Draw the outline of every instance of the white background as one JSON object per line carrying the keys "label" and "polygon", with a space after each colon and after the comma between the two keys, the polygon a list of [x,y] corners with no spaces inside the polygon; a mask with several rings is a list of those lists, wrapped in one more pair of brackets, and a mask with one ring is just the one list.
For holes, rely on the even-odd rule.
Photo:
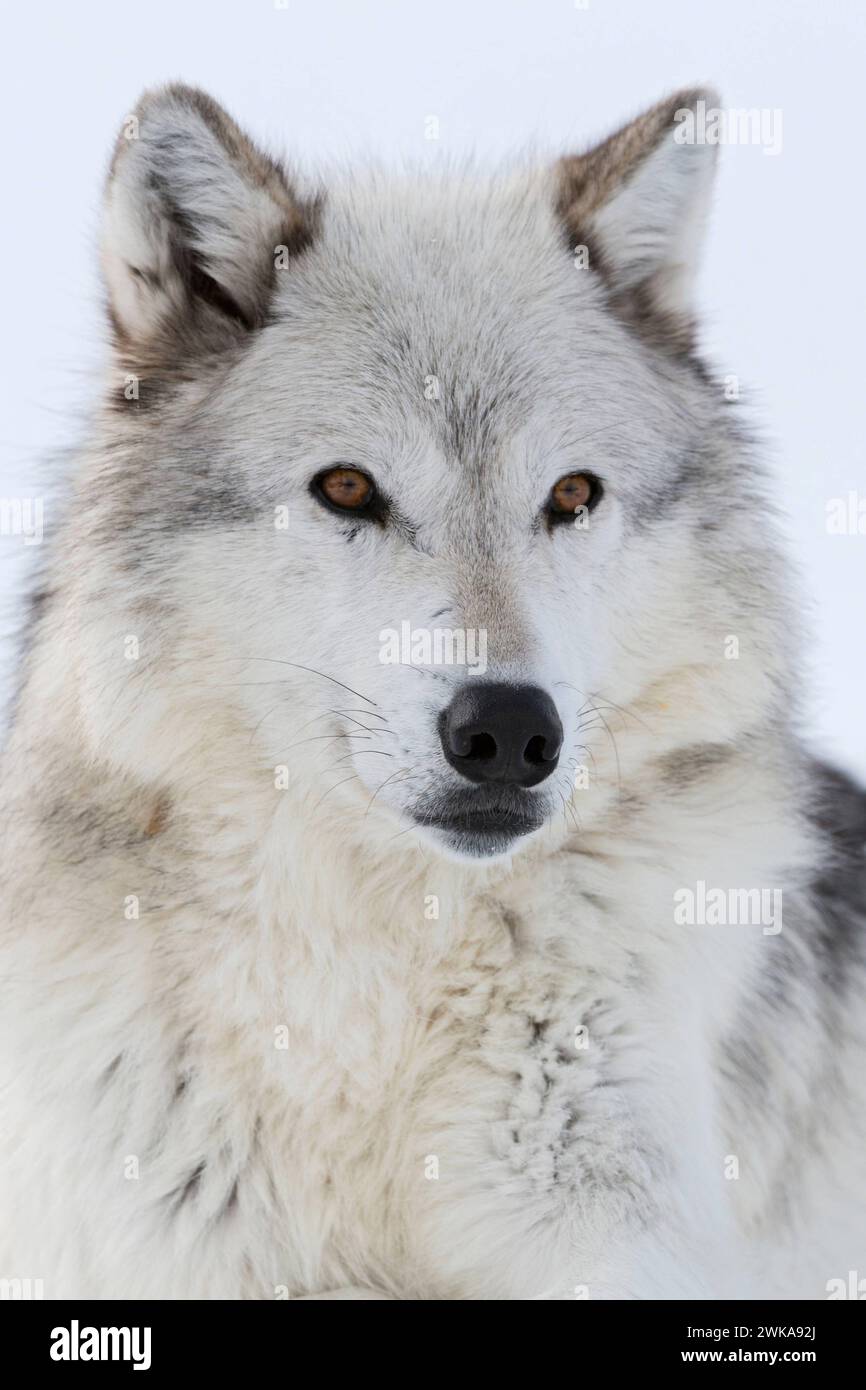
{"label": "white background", "polygon": [[[324,0],[289,0],[285,9],[268,0],[183,0],[22,4],[7,20],[2,108],[4,214],[0,219],[3,331],[0,497],[43,495],[56,465],[50,459],[77,439],[98,379],[104,340],[95,252],[101,184],[114,135],[144,87],[174,78],[205,87],[260,139],[305,165],[360,155],[434,162],[473,151],[486,160],[532,144],[555,153],[585,145],[676,87],[708,79],[721,88],[725,106],[780,109],[783,150],[774,158],[755,145],[725,148],[701,291],[708,349],[726,372],[736,372],[768,441],[794,554],[800,563],[813,636],[804,654],[801,678],[810,691],[809,735],[830,756],[865,775],[866,536],[826,534],[826,503],[854,488],[866,499],[862,350],[866,283],[863,170],[866,20],[856,0],[727,0],[722,4],[661,0],[591,0],[584,10],[569,0]],[[21,585],[36,548],[24,549],[20,537],[0,536],[0,679],[9,687]],[[439,120],[439,141],[425,139],[426,117]]]}

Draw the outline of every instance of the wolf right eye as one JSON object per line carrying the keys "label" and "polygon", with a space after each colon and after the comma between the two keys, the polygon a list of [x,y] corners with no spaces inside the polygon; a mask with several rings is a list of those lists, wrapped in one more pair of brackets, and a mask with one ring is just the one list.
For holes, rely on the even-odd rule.
{"label": "wolf right eye", "polygon": [[573,520],[578,507],[585,507],[591,511],[601,497],[602,489],[600,481],[594,474],[584,473],[574,473],[563,476],[551,489],[548,502],[548,516],[551,521]]}
{"label": "wolf right eye", "polygon": [[384,510],[384,502],[372,479],[360,469],[345,465],[339,465],[323,471],[314,478],[311,484],[311,492],[329,509],[345,514],[379,519]]}

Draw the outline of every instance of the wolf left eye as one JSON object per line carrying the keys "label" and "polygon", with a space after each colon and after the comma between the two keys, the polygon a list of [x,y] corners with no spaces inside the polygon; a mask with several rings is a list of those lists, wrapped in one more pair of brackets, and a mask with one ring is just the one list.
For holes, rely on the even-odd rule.
{"label": "wolf left eye", "polygon": [[587,473],[573,473],[563,477],[552,488],[548,498],[547,511],[549,519],[556,523],[572,519],[578,507],[586,507],[589,511],[597,504],[602,494],[602,487],[600,481],[595,475]]}
{"label": "wolf left eye", "polygon": [[315,477],[311,485],[314,495],[330,509],[343,513],[365,516],[373,515],[379,508],[381,498],[372,479],[363,471],[350,466],[340,465],[326,470]]}

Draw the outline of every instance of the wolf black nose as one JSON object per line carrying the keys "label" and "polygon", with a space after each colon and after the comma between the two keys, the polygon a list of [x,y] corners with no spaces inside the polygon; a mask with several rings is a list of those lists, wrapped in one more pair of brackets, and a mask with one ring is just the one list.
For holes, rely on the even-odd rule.
{"label": "wolf black nose", "polygon": [[445,757],[451,766],[473,783],[494,783],[531,787],[545,780],[556,768],[562,744],[562,726],[552,699],[539,687],[476,682],[464,685],[440,716],[439,731]]}

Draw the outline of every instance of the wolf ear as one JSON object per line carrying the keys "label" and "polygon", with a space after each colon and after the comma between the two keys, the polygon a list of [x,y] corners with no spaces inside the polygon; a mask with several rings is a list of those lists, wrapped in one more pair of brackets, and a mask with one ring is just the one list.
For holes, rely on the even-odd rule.
{"label": "wolf ear", "polygon": [[666,99],[585,154],[563,158],[557,167],[558,209],[573,245],[587,244],[589,263],[604,276],[621,307],[661,335],[672,336],[677,345],[690,338],[692,294],[714,177],[717,147],[701,139],[700,114],[718,106],[719,98],[711,89],[684,90]]}
{"label": "wolf ear", "polygon": [[106,190],[102,252],[113,323],[121,349],[133,349],[152,360],[170,358],[175,362],[219,348],[263,323],[274,284],[278,252],[290,256],[303,250],[312,238],[312,211],[295,196],[280,165],[257,149],[218,104],[202,92],[179,84],[146,93],[119,135]]}

